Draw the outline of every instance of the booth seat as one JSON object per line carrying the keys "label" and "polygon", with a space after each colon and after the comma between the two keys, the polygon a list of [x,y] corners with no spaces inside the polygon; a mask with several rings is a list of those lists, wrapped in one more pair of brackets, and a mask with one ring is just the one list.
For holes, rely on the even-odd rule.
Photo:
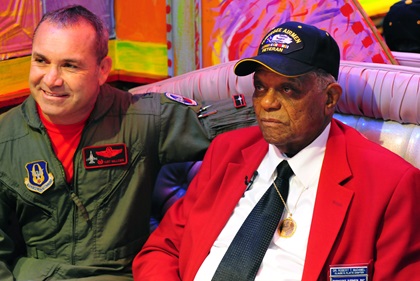
{"label": "booth seat", "polygon": [[[340,62],[340,72],[338,80],[344,90],[334,117],[355,128],[369,139],[383,146],[404,158],[415,166],[420,168],[420,68],[409,66],[344,61]],[[236,60],[214,66],[205,68],[151,84],[140,86],[129,90],[134,94],[138,94],[150,92],[170,92],[182,95],[197,100],[217,100],[237,94],[252,95],[253,91],[252,74],[244,77],[238,77],[232,72]],[[200,162],[190,162],[166,165],[161,169],[156,183],[155,190],[152,229],[157,226],[158,222],[166,211],[178,198],[182,197],[190,181],[198,170],[201,164]]]}
{"label": "booth seat", "polygon": [[405,66],[407,66],[420,67],[420,53],[400,52],[393,51],[392,54],[398,63],[399,64]]}

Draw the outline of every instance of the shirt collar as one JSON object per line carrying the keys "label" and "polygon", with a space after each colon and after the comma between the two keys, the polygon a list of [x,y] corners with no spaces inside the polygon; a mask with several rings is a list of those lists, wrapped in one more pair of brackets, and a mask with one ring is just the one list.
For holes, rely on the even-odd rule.
{"label": "shirt collar", "polygon": [[330,122],[321,134],[311,143],[294,156],[290,158],[280,152],[278,148],[275,145],[269,144],[268,152],[265,160],[266,164],[262,166],[258,169],[258,174],[267,180],[274,175],[274,171],[279,163],[284,160],[287,160],[296,177],[305,187],[316,186],[318,182],[324,156],[327,142],[331,126]]}

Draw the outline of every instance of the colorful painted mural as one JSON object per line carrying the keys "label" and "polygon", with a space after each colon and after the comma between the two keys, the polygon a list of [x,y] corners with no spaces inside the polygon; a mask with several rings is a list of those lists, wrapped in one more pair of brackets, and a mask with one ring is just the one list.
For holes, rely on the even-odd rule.
{"label": "colorful painted mural", "polygon": [[369,17],[380,17],[386,14],[391,6],[395,3],[402,0],[380,0],[382,1],[374,0],[359,0],[360,3],[365,11]]}
{"label": "colorful painted mural", "polygon": [[168,8],[165,0],[149,0],[145,1],[133,0],[115,0],[115,18],[116,26],[115,55],[113,59],[114,68],[118,70],[118,79],[125,80],[129,79],[137,82],[146,83],[158,79],[162,79],[168,76],[168,54],[171,50],[171,46],[167,41],[167,18]]}
{"label": "colorful painted mural", "polygon": [[[317,1],[307,0],[183,0],[99,0],[92,1],[77,0],[0,0],[0,104],[11,99],[23,97],[28,94],[27,78],[29,67],[32,36],[35,26],[45,12],[70,4],[83,4],[101,17],[105,22],[110,33],[109,54],[113,60],[113,69],[109,81],[119,80],[141,83],[148,83],[226,61],[253,55],[257,48],[262,35],[271,27],[286,20],[296,20],[314,24],[329,31],[337,40],[341,46],[342,58],[347,60],[395,63],[392,56],[375,30],[369,18],[356,0],[321,0]],[[368,15],[374,13],[386,13],[388,7],[399,0],[358,0],[367,7]]]}
{"label": "colorful painted mural", "polygon": [[299,21],[314,25],[329,32],[336,40],[340,47],[342,60],[360,61],[380,63],[397,63],[370,19],[356,0],[348,1],[344,0],[328,1],[324,0],[318,1],[311,0],[293,1],[271,0],[266,1],[254,0],[243,1],[239,0],[205,0],[207,13],[203,13],[203,23],[206,16],[213,19],[203,31],[203,66],[208,66],[236,59],[255,55],[262,36],[270,29],[281,23],[288,21]]}
{"label": "colorful painted mural", "polygon": [[28,55],[30,52],[32,41],[32,35],[36,25],[40,20],[42,13],[42,6],[40,1],[32,0],[12,1],[4,0],[0,0],[0,60],[3,60]]}

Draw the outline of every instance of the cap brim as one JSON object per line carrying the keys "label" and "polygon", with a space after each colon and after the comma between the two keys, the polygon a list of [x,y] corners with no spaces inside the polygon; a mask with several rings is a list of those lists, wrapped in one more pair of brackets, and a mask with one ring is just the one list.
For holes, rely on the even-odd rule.
{"label": "cap brim", "polygon": [[250,74],[254,72],[258,66],[263,66],[269,69],[274,72],[283,76],[291,76],[289,77],[298,76],[304,74],[316,69],[317,67],[306,64],[294,59],[289,58],[284,56],[278,55],[273,58],[273,55],[260,54],[254,57],[250,58],[243,59],[237,62],[234,67],[234,73],[239,76],[245,76]]}

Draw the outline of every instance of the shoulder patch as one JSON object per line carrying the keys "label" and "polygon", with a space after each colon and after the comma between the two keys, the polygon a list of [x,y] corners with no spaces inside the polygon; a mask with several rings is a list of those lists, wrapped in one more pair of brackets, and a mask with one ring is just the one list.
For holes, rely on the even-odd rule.
{"label": "shoulder patch", "polygon": [[195,106],[199,104],[194,100],[183,96],[177,94],[166,92],[165,95],[168,99],[175,101],[188,106]]}

